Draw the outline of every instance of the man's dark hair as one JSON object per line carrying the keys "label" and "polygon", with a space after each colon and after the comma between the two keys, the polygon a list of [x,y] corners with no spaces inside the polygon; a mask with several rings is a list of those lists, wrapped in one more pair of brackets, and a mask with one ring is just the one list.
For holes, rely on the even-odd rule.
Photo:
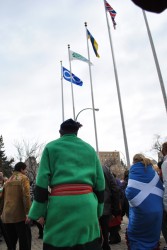
{"label": "man's dark hair", "polygon": [[25,163],[21,162],[19,162],[15,165],[14,170],[15,171],[19,171],[20,173],[22,169],[23,170],[27,167]]}
{"label": "man's dark hair", "polygon": [[77,134],[78,131],[81,126],[82,128],[82,125],[78,122],[75,121],[71,119],[69,119],[65,121],[60,125],[60,129],[59,131],[61,135],[68,134]]}

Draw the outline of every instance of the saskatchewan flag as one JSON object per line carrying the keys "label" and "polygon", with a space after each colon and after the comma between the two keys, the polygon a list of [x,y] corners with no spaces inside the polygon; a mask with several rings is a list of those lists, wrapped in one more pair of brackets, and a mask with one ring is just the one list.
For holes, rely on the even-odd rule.
{"label": "saskatchewan flag", "polygon": [[87,28],[87,34],[88,40],[89,38],[92,44],[93,49],[95,53],[96,57],[100,57],[98,53],[98,45],[96,41],[89,31]]}

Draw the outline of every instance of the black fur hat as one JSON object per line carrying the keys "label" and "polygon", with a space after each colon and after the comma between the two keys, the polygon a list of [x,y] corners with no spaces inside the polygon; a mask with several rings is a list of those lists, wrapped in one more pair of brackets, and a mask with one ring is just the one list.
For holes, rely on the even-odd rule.
{"label": "black fur hat", "polygon": [[134,3],[143,9],[149,11],[157,13],[161,13],[163,11],[167,8],[167,1],[165,0],[149,0],[151,1],[147,0],[132,0]]}
{"label": "black fur hat", "polygon": [[60,132],[61,134],[68,133],[68,132],[71,133],[77,133],[80,127],[82,127],[82,125],[78,122],[77,122],[72,119],[69,119],[65,121],[60,125]]}

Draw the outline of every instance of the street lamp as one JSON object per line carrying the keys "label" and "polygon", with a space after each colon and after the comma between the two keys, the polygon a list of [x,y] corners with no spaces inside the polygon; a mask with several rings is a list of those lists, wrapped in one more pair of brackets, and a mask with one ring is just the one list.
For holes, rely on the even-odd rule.
{"label": "street lamp", "polygon": [[95,137],[96,145],[96,151],[98,155],[99,153],[98,146],[97,133],[96,128],[95,115],[95,111],[99,111],[99,109],[93,108],[85,108],[80,111],[79,112],[76,116],[75,119],[76,122],[77,120],[77,119],[80,113],[84,111],[89,109],[92,110],[93,110],[94,122]]}
{"label": "street lamp", "polygon": [[84,111],[89,109],[92,110],[98,111],[100,110],[96,108],[92,109],[94,108],[85,108],[81,110],[81,112],[80,110],[76,116],[75,121],[77,121],[77,119],[80,113]]}

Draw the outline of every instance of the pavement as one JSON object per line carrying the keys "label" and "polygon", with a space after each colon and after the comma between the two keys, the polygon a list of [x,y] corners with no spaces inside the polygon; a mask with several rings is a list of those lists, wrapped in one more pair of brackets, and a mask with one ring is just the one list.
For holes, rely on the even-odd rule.
{"label": "pavement", "polygon": [[[125,238],[125,234],[128,223],[128,219],[125,215],[124,217],[121,225],[120,236],[121,234],[121,242],[119,244],[111,245],[111,250],[127,250],[127,247]],[[165,242],[165,241],[161,233],[160,240],[160,250],[162,250],[165,245],[166,245]],[[140,250],[139,248],[138,250]]]}
{"label": "pavement", "polygon": [[[124,217],[123,221],[122,221],[120,233],[121,237],[121,242],[118,244],[111,245],[111,250],[127,250],[126,242],[125,237],[125,233],[127,226],[128,222],[128,218],[126,217]],[[42,247],[43,243],[41,239],[38,239],[38,229],[35,225],[31,227],[32,233],[32,246],[31,250],[42,250]],[[165,245],[165,242],[163,237],[161,234],[160,243],[160,249],[162,250]],[[7,250],[6,243],[5,245],[4,239],[1,243],[0,241],[0,250]],[[17,250],[19,250],[19,247],[17,247]],[[91,249],[94,250],[96,249]]]}

